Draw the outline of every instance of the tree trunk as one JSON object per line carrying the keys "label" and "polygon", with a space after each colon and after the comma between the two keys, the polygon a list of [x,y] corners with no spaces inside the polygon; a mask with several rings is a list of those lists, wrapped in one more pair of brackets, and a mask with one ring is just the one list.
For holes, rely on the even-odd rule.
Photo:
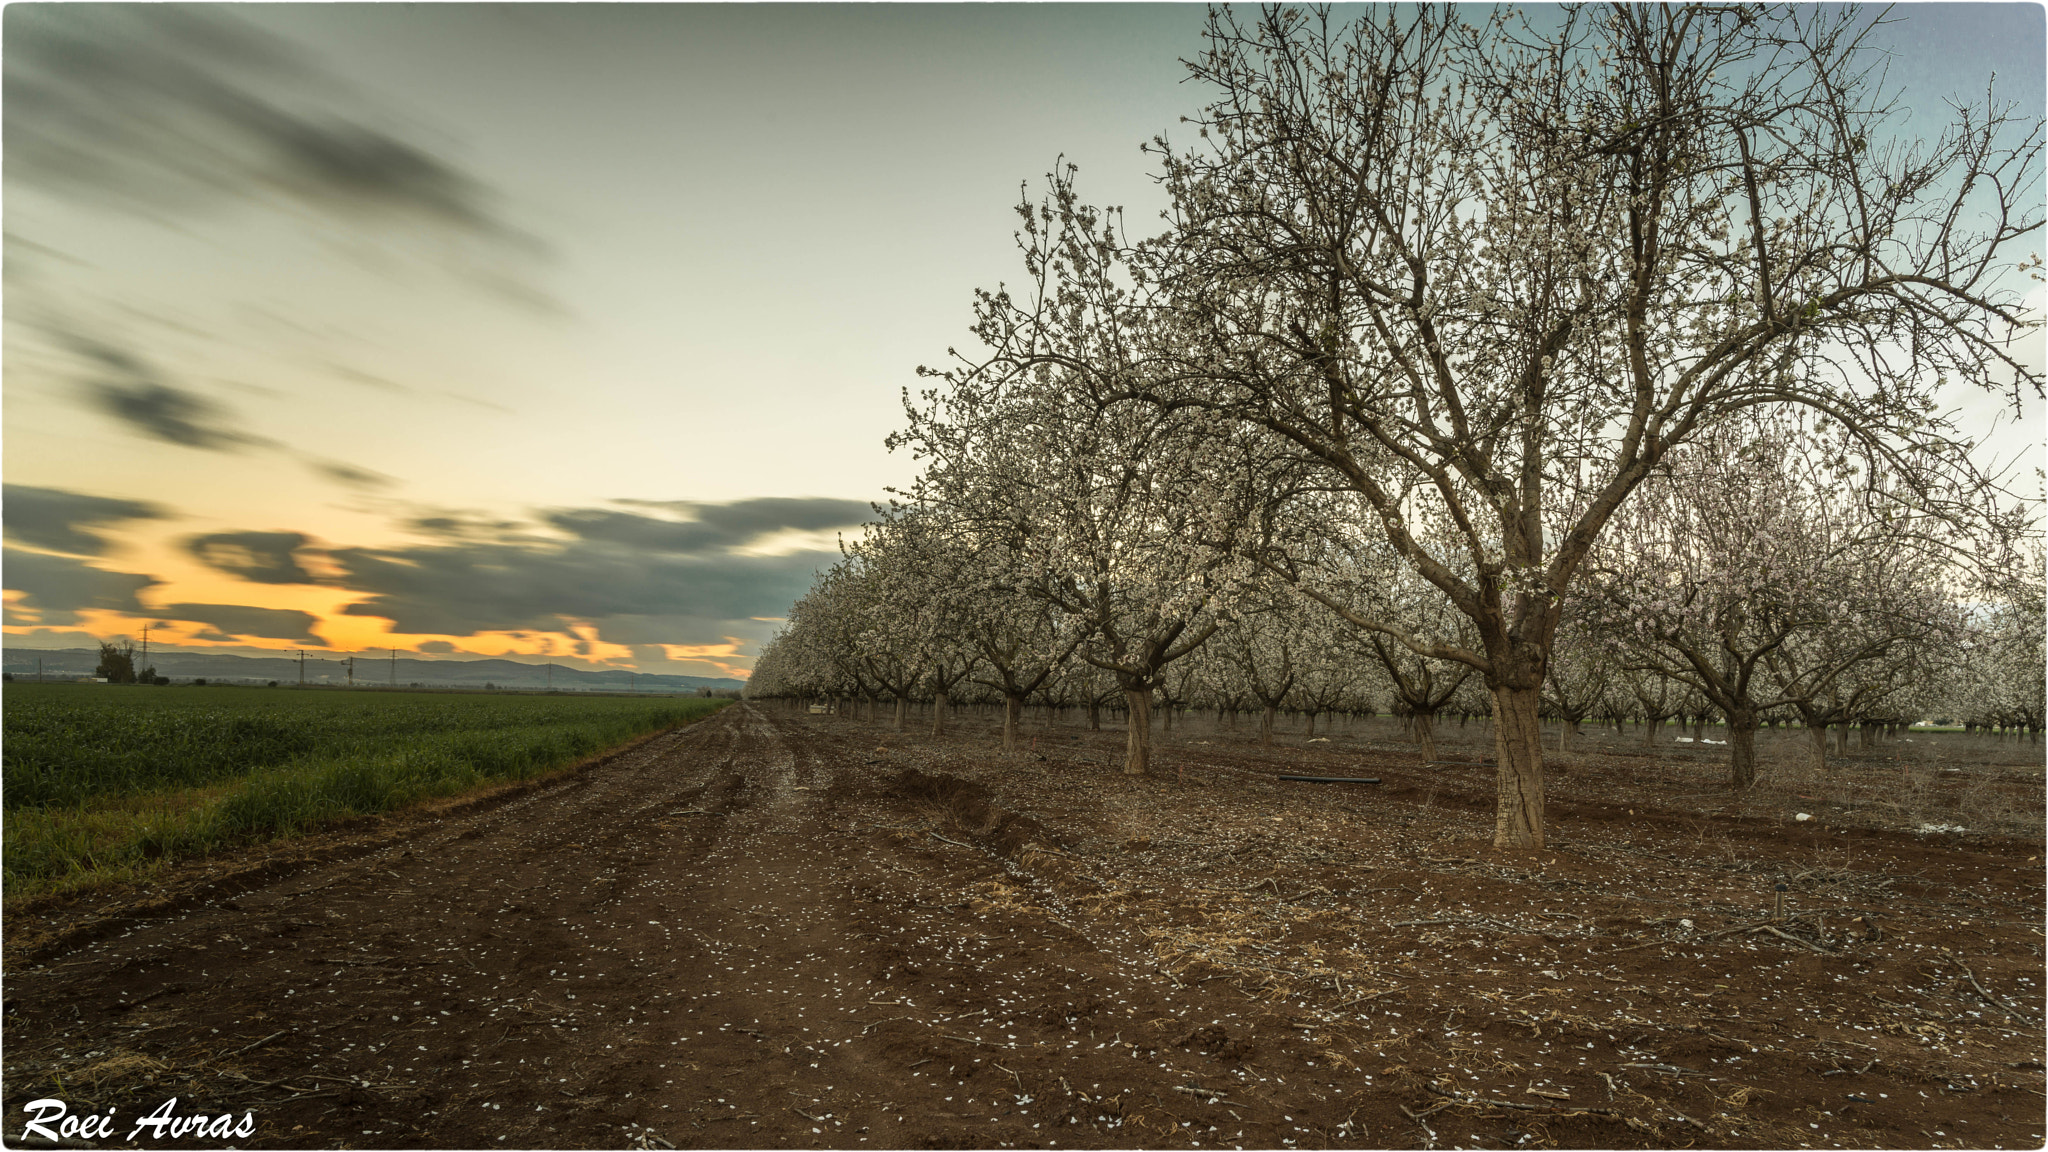
{"label": "tree trunk", "polygon": [[1272,705],[1266,705],[1262,716],[1260,732],[1260,742],[1262,746],[1268,746],[1272,744],[1277,707]]}
{"label": "tree trunk", "polygon": [[1175,706],[1169,702],[1161,709],[1162,734],[1169,733],[1172,729],[1175,710]]}
{"label": "tree trunk", "polygon": [[1661,726],[1662,718],[1656,719],[1645,719],[1641,724],[1643,735],[1641,743],[1646,749],[1654,746],[1657,729]]}
{"label": "tree trunk", "polygon": [[1414,726],[1417,741],[1421,748],[1422,758],[1425,764],[1435,762],[1437,758],[1434,742],[1433,727],[1433,713],[1418,711],[1414,717]]}
{"label": "tree trunk", "polygon": [[1126,775],[1139,776],[1149,774],[1151,693],[1149,689],[1141,690],[1127,690],[1128,718],[1127,761],[1124,771]]}
{"label": "tree trunk", "polygon": [[894,730],[899,733],[905,732],[907,723],[907,699],[901,695],[897,695],[895,699],[894,718]]}
{"label": "tree trunk", "polygon": [[1312,710],[1307,713],[1307,722],[1305,739],[1313,739],[1315,734],[1315,729],[1318,713]]}
{"label": "tree trunk", "polygon": [[1540,687],[1516,688],[1504,686],[1493,688],[1495,719],[1497,774],[1496,847],[1514,849],[1541,849],[1544,845],[1544,809],[1541,731],[1539,719]]}
{"label": "tree trunk", "polygon": [[1100,711],[1098,701],[1091,698],[1086,705],[1088,727],[1091,731],[1100,730]]}
{"label": "tree trunk", "polygon": [[1828,727],[1824,724],[1808,724],[1808,731],[1812,741],[1812,761],[1814,770],[1818,773],[1825,773],[1827,769],[1828,747]]}
{"label": "tree trunk", "polygon": [[1730,767],[1729,784],[1731,788],[1746,789],[1753,787],[1756,782],[1755,738],[1758,725],[1756,712],[1745,709],[1733,709],[1726,713],[1728,742],[1730,749]]}
{"label": "tree trunk", "polygon": [[1003,750],[1006,755],[1016,753],[1018,731],[1023,703],[1023,696],[1016,694],[1006,694],[1005,699],[1003,727]]}
{"label": "tree trunk", "polygon": [[940,688],[935,695],[932,707],[931,735],[935,737],[943,735],[950,702],[948,692]]}

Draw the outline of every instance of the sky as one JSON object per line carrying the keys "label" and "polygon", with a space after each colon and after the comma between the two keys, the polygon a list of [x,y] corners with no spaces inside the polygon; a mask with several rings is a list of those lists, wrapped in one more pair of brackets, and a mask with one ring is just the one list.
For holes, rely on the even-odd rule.
{"label": "sky", "polygon": [[[1086,198],[1127,208],[1135,232],[1165,205],[1139,147],[1200,104],[1179,60],[1200,51],[1201,6],[1176,4],[124,5],[15,3],[5,9],[5,372],[0,404],[7,646],[55,648],[150,632],[153,647],[540,656],[577,666],[741,677],[792,601],[915,464],[883,447],[917,369],[969,340],[972,291],[1018,277],[1013,206],[1061,158],[1079,165]],[[1995,71],[2001,96],[2043,107],[2043,8],[2032,4],[1904,5],[1880,37],[1915,118],[1940,116],[1942,97],[1980,95]],[[1999,441],[2024,455],[2041,441],[2034,413]],[[1962,396],[1968,419],[1988,424],[1997,406]]]}

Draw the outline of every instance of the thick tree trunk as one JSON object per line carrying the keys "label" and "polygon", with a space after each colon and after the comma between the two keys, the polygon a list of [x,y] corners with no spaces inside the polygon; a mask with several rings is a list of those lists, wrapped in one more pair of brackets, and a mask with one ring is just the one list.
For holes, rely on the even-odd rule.
{"label": "thick tree trunk", "polygon": [[1169,703],[1161,709],[1162,734],[1172,731],[1175,710],[1175,706]]}
{"label": "thick tree trunk", "polygon": [[1260,742],[1262,746],[1268,746],[1272,744],[1277,707],[1269,704],[1263,711],[1260,730]]}
{"label": "thick tree trunk", "polygon": [[1086,705],[1088,727],[1091,731],[1100,730],[1100,714],[1099,703],[1091,698]]}
{"label": "thick tree trunk", "polygon": [[1127,762],[1124,771],[1126,775],[1139,776],[1149,773],[1151,691],[1147,690],[1127,690],[1128,716]]}
{"label": "thick tree trunk", "polygon": [[1423,761],[1427,764],[1435,762],[1437,758],[1434,742],[1433,725],[1433,713],[1418,711],[1414,717],[1414,728],[1417,741],[1420,746]]}
{"label": "thick tree trunk", "polygon": [[1543,767],[1539,718],[1540,687],[1522,688],[1494,687],[1497,774],[1496,847],[1515,849],[1541,849],[1544,845]]}
{"label": "thick tree trunk", "polygon": [[1817,773],[1825,773],[1828,765],[1828,729],[1826,724],[1808,724],[1807,730],[1811,740],[1812,766]]}
{"label": "thick tree trunk", "polygon": [[1006,694],[1005,699],[1003,727],[1003,750],[1005,754],[1014,754],[1016,750],[1019,724],[1023,705],[1023,696],[1016,694]]}
{"label": "thick tree trunk", "polygon": [[1746,789],[1753,787],[1757,778],[1756,767],[1755,740],[1758,724],[1756,713],[1752,710],[1737,709],[1727,712],[1727,732],[1730,751],[1730,765],[1729,784],[1731,788]]}
{"label": "thick tree trunk", "polygon": [[899,733],[907,731],[907,699],[901,695],[895,697],[894,718],[894,730]]}
{"label": "thick tree trunk", "polygon": [[943,735],[950,703],[949,694],[943,688],[936,692],[932,708],[931,735],[935,737]]}
{"label": "thick tree trunk", "polygon": [[1641,743],[1646,749],[1654,746],[1657,730],[1661,725],[1661,719],[1645,719],[1641,724],[1643,735]]}
{"label": "thick tree trunk", "polygon": [[1315,729],[1318,713],[1312,710],[1307,713],[1307,721],[1305,739],[1313,739],[1315,735]]}

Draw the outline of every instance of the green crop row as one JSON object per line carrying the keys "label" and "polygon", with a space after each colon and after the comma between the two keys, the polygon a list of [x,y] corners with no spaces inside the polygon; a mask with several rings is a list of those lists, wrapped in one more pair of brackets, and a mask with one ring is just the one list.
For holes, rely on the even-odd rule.
{"label": "green crop row", "polygon": [[700,719],[725,702],[704,699],[338,692],[223,688],[177,689],[15,684],[7,692],[4,711],[5,891],[9,899],[104,881],[138,879],[170,860],[267,837],[289,835],[352,816],[376,813],[546,772],[645,734]]}

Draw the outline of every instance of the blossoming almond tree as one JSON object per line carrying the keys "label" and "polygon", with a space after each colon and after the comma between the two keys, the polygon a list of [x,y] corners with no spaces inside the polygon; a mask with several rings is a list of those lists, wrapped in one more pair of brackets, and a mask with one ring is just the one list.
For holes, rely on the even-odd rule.
{"label": "blossoming almond tree", "polygon": [[980,656],[980,664],[971,679],[999,694],[1004,702],[1002,744],[1005,754],[1016,753],[1022,709],[1028,698],[1054,682],[1087,637],[1089,628],[1084,618],[1058,610],[1048,599],[1031,594],[1028,578],[1005,524],[983,536],[969,536],[963,543],[972,550],[961,555],[953,570],[955,593],[966,597],[958,617],[961,636]]}
{"label": "blossoming almond tree", "polygon": [[[862,538],[843,547],[849,559],[859,564],[866,596],[858,602],[865,621],[856,646],[877,680],[888,677],[901,702],[919,682],[929,690],[932,702],[931,735],[943,735],[954,689],[976,668],[980,656],[967,637],[968,623],[976,613],[976,589],[958,579],[969,554],[968,545],[949,532],[934,508],[896,505],[865,527]],[[902,730],[901,704],[897,729]]]}
{"label": "blossoming almond tree", "polygon": [[1268,475],[1256,437],[1237,444],[1212,421],[1135,404],[1097,405],[1101,379],[1121,374],[1120,335],[1083,309],[1045,327],[1040,337],[1067,350],[1068,365],[959,373],[907,406],[909,427],[891,442],[912,447],[926,463],[915,487],[915,498],[963,529],[1002,546],[1012,585],[1047,605],[1080,639],[1078,657],[1113,677],[1126,700],[1129,736],[1125,772],[1149,772],[1151,703],[1166,668],[1204,644],[1220,625],[1217,597],[1245,575],[1230,546],[1257,502],[1271,502],[1260,482]]}
{"label": "blossoming almond tree", "polygon": [[1084,662],[1113,676],[1126,701],[1129,736],[1125,772],[1148,773],[1152,700],[1167,667],[1201,647],[1222,624],[1219,606],[1253,581],[1242,552],[1245,534],[1259,532],[1288,493],[1294,475],[1282,444],[1261,429],[1240,427],[1212,412],[1164,410],[1140,399],[1108,399],[1140,386],[1147,317],[1129,287],[1111,219],[1074,201],[1071,166],[1056,173],[1048,200],[1018,207],[1028,289],[1015,298],[1006,290],[977,294],[975,331],[989,355],[919,372],[938,383],[905,402],[908,426],[889,442],[912,450],[924,466],[912,492],[915,500],[985,538],[1003,540],[1020,585],[1086,633],[1077,653]]}
{"label": "blossoming almond tree", "polygon": [[1589,576],[1572,600],[1580,615],[1600,621],[1602,636],[1619,647],[1622,663],[1691,687],[1722,713],[1728,728],[1731,787],[1747,788],[1756,782],[1755,734],[1765,711],[1812,705],[1836,680],[1911,643],[1941,643],[1955,638],[1949,574],[1968,540],[1953,523],[1906,508],[1907,496],[1863,475],[1851,462],[1852,437],[1817,431],[1795,415],[1750,413],[1728,418],[1671,455],[1612,521],[1589,558]]}
{"label": "blossoming almond tree", "polygon": [[1262,708],[1259,729],[1261,745],[1272,745],[1276,715],[1289,704],[1299,673],[1297,662],[1313,658],[1305,649],[1302,622],[1298,606],[1265,598],[1266,603],[1250,602],[1241,605],[1209,647],[1216,665],[1211,678],[1223,684],[1226,696],[1247,696]]}
{"label": "blossoming almond tree", "polygon": [[2005,572],[1992,574],[1972,619],[1957,676],[1952,680],[1957,692],[1948,704],[1959,717],[2014,733],[2024,731],[2030,741],[2038,742],[2048,708],[2048,647],[2044,647],[2044,577],[2044,558],[2037,540]]}
{"label": "blossoming almond tree", "polygon": [[[1165,236],[1126,247],[1058,181],[1038,268],[1052,285],[1027,301],[984,295],[981,334],[1006,373],[1051,365],[1084,372],[1103,405],[1137,398],[1170,413],[1201,411],[1281,437],[1329,485],[1358,495],[1370,529],[1473,623],[1476,646],[1430,642],[1392,620],[1354,619],[1425,656],[1471,665],[1493,691],[1499,755],[1495,843],[1540,848],[1544,839],[1538,701],[1566,594],[1608,521],[1666,455],[1730,412],[1769,404],[1810,406],[1849,429],[1901,484],[1934,501],[1936,468],[1919,450],[1959,439],[1934,410],[1944,382],[2040,393],[2041,373],[2008,350],[2023,319],[2016,277],[2035,261],[2013,250],[2040,229],[2040,119],[1991,105],[1964,107],[1940,134],[1905,140],[1861,41],[1872,18],[1850,8],[1619,5],[1568,9],[1553,28],[1535,31],[1502,12],[1471,28],[1452,7],[1383,9],[1347,23],[1328,12],[1211,10],[1205,51],[1189,67],[1213,94],[1190,144],[1154,143],[1172,205]],[[1118,346],[1118,372],[1089,371],[1096,350],[1044,339],[1086,315]],[[1439,543],[1415,532],[1417,519],[1456,529]]]}
{"label": "blossoming almond tree", "polygon": [[855,650],[862,619],[856,611],[859,575],[852,563],[844,561],[818,576],[811,589],[791,607],[783,628],[761,651],[746,690],[751,697],[828,697],[857,696],[870,701],[882,688]]}

